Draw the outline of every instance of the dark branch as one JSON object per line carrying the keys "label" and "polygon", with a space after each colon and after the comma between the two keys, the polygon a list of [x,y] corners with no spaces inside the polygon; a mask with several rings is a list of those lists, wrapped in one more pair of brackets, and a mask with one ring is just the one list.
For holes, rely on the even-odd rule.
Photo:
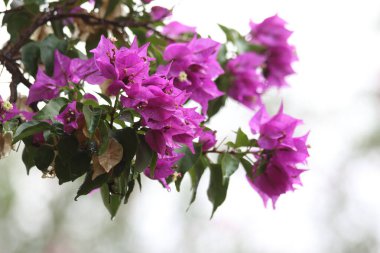
{"label": "dark branch", "polygon": [[12,76],[12,82],[13,82],[17,83],[15,84],[22,83],[27,87],[30,88],[32,84],[25,78],[16,62],[15,62],[7,57],[6,57],[2,51],[0,51],[0,62],[4,65],[7,70]]}

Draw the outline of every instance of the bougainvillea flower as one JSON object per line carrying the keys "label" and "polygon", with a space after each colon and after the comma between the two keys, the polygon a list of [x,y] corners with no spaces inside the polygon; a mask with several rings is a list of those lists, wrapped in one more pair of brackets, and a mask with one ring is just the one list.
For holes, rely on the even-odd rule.
{"label": "bougainvillea flower", "polygon": [[160,180],[161,183],[169,190],[170,190],[170,188],[167,183],[165,179],[174,173],[173,167],[178,160],[183,156],[179,155],[176,156],[160,158],[157,161],[156,167],[154,171],[154,175],[152,178],[150,174],[150,169],[149,167],[144,170],[144,174],[148,177],[152,179]]}
{"label": "bougainvillea flower", "polygon": [[27,104],[29,104],[47,99],[52,99],[58,97],[61,88],[66,85],[71,78],[70,67],[70,58],[62,54],[56,49],[54,56],[54,70],[52,78],[46,74],[40,69],[38,70],[35,83],[30,87],[29,91],[29,95],[27,100]]}
{"label": "bougainvillea flower", "polygon": [[256,154],[257,161],[253,167],[252,177],[246,177],[252,186],[260,195],[266,205],[267,201],[271,199],[274,207],[277,200],[280,195],[295,189],[294,185],[301,185],[300,175],[304,170],[301,168],[306,162],[307,157],[309,156],[306,143],[308,135],[298,137],[294,137],[294,131],[301,121],[283,113],[283,107],[281,106],[279,111],[275,116],[270,117],[263,106],[250,121],[251,130],[255,134],[259,134],[258,144],[262,151],[260,154]]}
{"label": "bougainvillea flower", "polygon": [[265,75],[270,86],[275,86],[280,87],[287,86],[286,77],[290,75],[295,73],[294,68],[293,70],[292,63],[298,59],[295,54],[295,50],[293,46],[288,45],[284,45],[275,47],[269,49],[267,53],[268,55],[266,63],[267,66],[265,71]]}
{"label": "bougainvillea flower", "polygon": [[144,79],[141,84],[132,85],[129,89],[125,90],[126,96],[122,95],[120,99],[123,106],[127,108],[133,108],[141,115],[142,119],[141,123],[150,129],[145,136],[147,142],[154,151],[161,155],[168,156],[172,155],[175,149],[181,147],[181,145],[186,145],[194,152],[193,140],[199,136],[202,131],[200,124],[204,119],[194,108],[183,108],[184,103],[188,100],[190,94],[178,88],[173,85],[173,79],[169,79],[166,75],[170,67],[166,66],[161,68],[153,75]]}
{"label": "bougainvillea flower", "polygon": [[251,21],[250,24],[251,31],[250,33],[252,42],[265,45],[266,46],[281,46],[286,43],[292,32],[285,28],[287,22],[281,18],[277,15],[274,16],[267,18],[262,22],[258,24]]}
{"label": "bougainvillea flower", "polygon": [[285,78],[295,72],[292,67],[292,63],[297,60],[294,47],[288,43],[288,38],[293,33],[285,28],[286,22],[276,15],[266,19],[262,23],[256,24],[252,22],[250,24],[251,28],[250,37],[250,42],[264,46],[266,49],[265,53],[267,58],[265,63],[266,67],[264,70],[264,74],[267,79],[268,85],[280,87],[287,85]]}
{"label": "bougainvillea flower", "polygon": [[83,100],[91,100],[97,102],[98,102],[97,98],[93,95],[90,93],[85,93],[83,96]]}
{"label": "bougainvillea flower", "polygon": [[15,103],[10,103],[9,101],[3,100],[1,96],[0,97],[0,122],[3,123],[12,119],[18,116],[23,120],[26,121],[30,121],[35,114],[36,113],[23,110],[21,110],[17,107]]}
{"label": "bougainvillea flower", "polygon": [[191,93],[191,98],[202,106],[202,112],[206,114],[209,101],[224,94],[218,90],[213,80],[223,73],[223,70],[216,59],[220,44],[210,39],[197,39],[195,38],[187,43],[175,43],[168,46],[164,53],[164,59],[171,62],[169,74],[169,77],[174,78],[174,85],[178,88]]}
{"label": "bougainvillea flower", "polygon": [[206,151],[214,147],[217,141],[216,142],[215,132],[210,130],[204,130],[201,134],[199,138],[199,143],[203,144],[202,145],[202,150],[205,151]]}
{"label": "bougainvillea flower", "polygon": [[115,45],[108,39],[104,36],[102,35],[99,42],[98,46],[90,51],[91,52],[93,53],[95,62],[102,75],[106,78],[111,79],[118,79],[118,76],[117,69],[115,69],[115,65],[116,51],[117,49]]}
{"label": "bougainvillea flower", "polygon": [[172,14],[170,10],[166,8],[159,6],[153,6],[151,9],[150,15],[151,15],[153,21],[158,21],[162,20],[167,17],[171,15]]}
{"label": "bougainvillea flower", "polygon": [[84,81],[88,82],[90,84],[99,84],[103,83],[106,79],[99,71],[95,62],[94,58],[91,58],[87,60],[86,59],[74,58],[76,59],[72,59],[70,65],[71,81],[75,83],[78,83],[83,80]]}
{"label": "bougainvillea flower", "polygon": [[277,114],[272,117],[269,116],[264,106],[262,106],[255,116],[251,119],[250,124],[251,129],[253,133],[259,133],[260,135],[258,142],[260,146],[265,149],[274,149],[280,146],[294,146],[293,139],[294,139],[293,135],[295,130],[298,125],[302,124],[302,121],[294,118],[288,115],[283,113],[283,107],[282,104]]}
{"label": "bougainvillea flower", "polygon": [[52,99],[58,97],[61,87],[62,87],[54,78],[50,77],[44,73],[40,68],[37,73],[36,80],[34,84],[30,87],[29,91],[29,95],[27,100],[27,104],[29,104],[29,105],[34,102],[38,102],[39,101]]}
{"label": "bougainvillea flower", "polygon": [[109,88],[109,92],[112,94],[116,94],[121,89],[127,90],[132,85],[141,83],[143,79],[148,78],[149,66],[149,62],[154,59],[147,56],[147,48],[149,44],[146,44],[141,47],[138,47],[136,38],[130,48],[123,47],[118,50],[111,41],[103,36],[102,37],[97,47],[91,51],[94,55],[95,62],[99,70],[104,77],[113,80]]}
{"label": "bougainvillea flower", "polygon": [[72,102],[68,103],[66,107],[60,114],[55,117],[56,120],[60,122],[64,125],[64,131],[69,134],[70,134],[76,129],[78,129],[78,120],[81,115],[83,115],[77,110],[76,103],[77,105],[76,100]]}
{"label": "bougainvillea flower", "polygon": [[278,162],[276,159],[272,158],[270,162],[266,166],[264,173],[258,173],[256,165],[253,168],[253,173],[259,175],[254,179],[247,177],[247,179],[250,184],[259,194],[263,200],[266,207],[269,198],[272,202],[273,208],[275,208],[275,204],[280,195],[284,194],[289,191],[295,191],[295,185],[302,185],[299,175],[305,171],[289,165],[285,163]]}
{"label": "bougainvillea flower", "polygon": [[228,91],[228,95],[243,104],[252,109],[262,104],[261,100],[261,96],[266,89],[267,88],[265,80],[261,73],[259,73],[259,66],[263,64],[265,57],[257,54],[253,52],[248,52],[242,54],[231,60],[227,64],[227,70],[230,74],[232,79],[231,86]]}
{"label": "bougainvillea flower", "polygon": [[166,25],[164,27],[162,31],[163,34],[171,38],[175,39],[185,34],[189,34],[193,35],[196,34],[196,27],[188,26],[181,23],[177,21],[173,21]]}

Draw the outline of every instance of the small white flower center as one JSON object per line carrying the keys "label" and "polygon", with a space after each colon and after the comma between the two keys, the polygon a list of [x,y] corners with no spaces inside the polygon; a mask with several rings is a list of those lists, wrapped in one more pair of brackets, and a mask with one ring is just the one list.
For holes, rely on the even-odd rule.
{"label": "small white flower center", "polygon": [[13,105],[8,101],[4,101],[2,105],[2,108],[6,111],[8,112],[13,109]]}
{"label": "small white flower center", "polygon": [[182,71],[179,73],[178,79],[182,82],[187,81],[187,76],[186,72]]}

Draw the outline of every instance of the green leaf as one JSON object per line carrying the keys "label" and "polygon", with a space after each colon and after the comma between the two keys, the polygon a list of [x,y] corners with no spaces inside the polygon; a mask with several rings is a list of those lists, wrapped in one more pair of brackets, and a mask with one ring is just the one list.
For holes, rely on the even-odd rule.
{"label": "green leaf", "polygon": [[197,144],[194,144],[195,153],[193,154],[189,148],[185,146],[184,146],[176,151],[179,153],[185,154],[184,155],[177,163],[177,167],[176,171],[182,174],[184,174],[193,167],[200,157],[202,153],[202,149],[201,145]]}
{"label": "green leaf", "polygon": [[67,161],[68,160],[72,158],[78,151],[79,145],[78,141],[74,135],[65,135],[61,137],[57,145],[58,152],[61,158]]}
{"label": "green leaf", "polygon": [[62,39],[64,38],[64,34],[63,30],[64,26],[62,20],[52,20],[51,23],[51,25],[53,29],[54,34],[57,38]]}
{"label": "green leaf", "polygon": [[[223,95],[213,100],[210,100],[208,104],[208,109],[207,113],[208,117],[208,120],[220,111],[221,108],[225,105],[227,97],[227,95]],[[232,79],[229,75],[225,74],[223,75],[222,75],[215,81],[217,85],[217,87],[220,91],[227,92],[229,88],[232,84]]]}
{"label": "green leaf", "polygon": [[177,167],[176,171],[180,173],[183,176],[176,180],[176,187],[177,191],[180,191],[180,186],[183,178],[186,172],[193,168],[200,158],[202,153],[202,146],[199,144],[194,144],[195,153],[193,154],[189,148],[185,146],[181,148],[176,152],[181,153],[185,154],[184,155],[177,163]]}
{"label": "green leaf", "polygon": [[112,102],[109,96],[103,94],[99,92],[96,92],[99,96],[105,100],[108,104],[112,106]]}
{"label": "green leaf", "polygon": [[235,147],[235,148],[251,146],[251,144],[250,140],[249,140],[247,135],[239,128],[236,134]]}
{"label": "green leaf", "polygon": [[220,205],[225,201],[227,193],[228,185],[229,181],[223,182],[223,176],[222,169],[220,164],[211,164],[210,167],[210,180],[209,187],[207,193],[209,199],[213,205],[213,208],[212,213],[210,218],[212,218],[215,212]]}
{"label": "green leaf", "polygon": [[115,176],[117,176],[123,172],[125,169],[128,175],[128,173],[129,173],[132,160],[136,154],[138,142],[136,133],[135,132],[132,128],[123,128],[125,129],[120,129],[113,132],[111,134],[123,147],[123,157],[121,161],[115,168],[114,172]]}
{"label": "green leaf", "polygon": [[101,139],[101,143],[100,143],[98,151],[98,155],[100,155],[104,153],[107,150],[110,137],[109,139],[109,137],[110,133],[109,128],[106,123],[105,121],[101,121],[99,125],[99,130]]}
{"label": "green leaf", "polygon": [[263,46],[259,45],[255,45],[247,41],[244,36],[234,29],[221,25],[219,25],[219,26],[224,33],[225,33],[227,41],[232,43],[236,48],[237,49],[237,53],[241,53],[251,51],[258,53],[264,53],[266,49]]}
{"label": "green leaf", "polygon": [[127,191],[125,195],[124,204],[127,204],[128,201],[130,196],[133,191],[135,184],[135,182],[136,181],[132,180],[128,183],[127,187]]}
{"label": "green leaf", "polygon": [[11,41],[15,41],[19,36],[22,32],[22,31],[28,27],[32,24],[33,17],[34,15],[30,12],[25,9],[26,10],[23,10],[11,13],[6,13],[3,18],[3,25],[7,23],[7,30],[10,35],[11,39]]}
{"label": "green leaf", "polygon": [[136,179],[138,183],[140,191],[141,193],[142,188],[141,177],[139,173],[137,176],[137,179]]}
{"label": "green leaf", "polygon": [[90,138],[93,138],[95,132],[99,125],[100,124],[103,112],[101,109],[97,108],[91,109],[90,106],[86,105],[84,105],[83,108],[83,112],[87,127],[87,129],[90,135]]}
{"label": "green leaf", "polygon": [[50,147],[44,146],[42,146],[38,148],[36,153],[34,154],[34,158],[35,166],[40,170],[44,172],[47,171],[48,168],[52,163],[54,159],[55,155],[54,150]]}
{"label": "green leaf", "polygon": [[135,133],[134,129],[130,128],[126,128],[114,131],[113,136],[123,147],[123,159],[131,161],[135,155],[137,150],[137,146],[138,142],[136,133]]}
{"label": "green leaf", "polygon": [[87,172],[91,169],[91,156],[87,152],[81,151],[73,155],[70,160],[66,160],[60,155],[58,155],[55,160],[55,169],[56,175],[59,180],[59,185],[69,181],[73,181]]}
{"label": "green leaf", "polygon": [[47,119],[54,120],[55,118],[55,116],[57,116],[62,108],[68,103],[68,100],[65,98],[61,97],[50,100],[33,118],[33,119],[38,120],[42,120]]}
{"label": "green leaf", "polygon": [[223,66],[227,61],[227,52],[228,52],[226,44],[223,44],[220,49],[218,53],[218,57],[217,58],[219,63]]}
{"label": "green leaf", "polygon": [[25,71],[35,77],[38,67],[38,63],[40,56],[40,48],[39,43],[33,41],[28,43],[21,48],[21,60],[24,66]]}
{"label": "green leaf", "polygon": [[34,156],[36,152],[36,148],[32,146],[26,145],[23,150],[22,155],[22,160],[26,168],[28,176],[29,175],[30,169],[35,166],[34,157]]}
{"label": "green leaf", "polygon": [[13,139],[13,143],[15,143],[22,139],[26,138],[27,137],[43,131],[49,129],[50,129],[51,125],[49,123],[32,120],[33,121],[26,122],[22,124],[17,128]]}
{"label": "green leaf", "polygon": [[218,25],[225,34],[226,36],[227,41],[231,42],[235,42],[241,38],[243,37],[239,32],[234,29],[230,28],[227,27],[219,24],[220,25]]}
{"label": "green leaf", "polygon": [[223,95],[225,96],[221,96],[213,100],[210,100],[208,103],[208,108],[207,115],[209,119],[218,113],[223,106],[224,106],[226,102],[227,96]]}
{"label": "green leaf", "polygon": [[78,190],[76,195],[75,200],[77,200],[79,196],[86,195],[95,189],[99,188],[100,187],[107,182],[108,178],[109,178],[109,174],[107,173],[102,174],[98,176],[93,180],[92,179],[92,175],[93,171],[91,170],[92,171],[88,171],[84,180],[82,184]]}
{"label": "green leaf", "polygon": [[144,171],[150,164],[152,160],[153,156],[153,151],[150,147],[146,142],[144,136],[140,135],[138,135],[139,142],[136,154],[135,169],[135,171],[140,173]]}
{"label": "green leaf", "polygon": [[46,70],[46,71],[50,76],[53,74],[54,64],[54,53],[56,49],[63,53],[66,51],[67,47],[67,41],[58,39],[55,35],[51,34],[50,33],[40,44],[41,60],[45,66]]}
{"label": "green leaf", "polygon": [[154,152],[153,155],[153,157],[149,166],[150,170],[150,177],[153,178],[155,173],[155,169],[157,164],[158,156],[158,154]]}
{"label": "green leaf", "polygon": [[101,186],[101,194],[103,202],[105,206],[111,215],[111,218],[112,220],[115,216],[118,210],[122,200],[122,196],[121,196],[117,194],[112,194],[109,189],[109,185],[105,184]]}
{"label": "green leaf", "polygon": [[244,158],[240,158],[240,161],[247,174],[248,177],[251,178],[252,178],[253,174],[253,164],[246,159]]}
{"label": "green leaf", "polygon": [[221,166],[223,174],[223,183],[228,183],[229,177],[238,169],[239,165],[239,160],[235,155],[227,153],[226,152],[223,156],[221,163]]}
{"label": "green leaf", "polygon": [[201,178],[204,172],[207,167],[207,162],[206,162],[204,157],[201,157],[195,165],[188,171],[190,175],[191,179],[192,187],[192,196],[189,205],[188,209],[189,209],[191,204],[195,201],[197,192],[197,189]]}

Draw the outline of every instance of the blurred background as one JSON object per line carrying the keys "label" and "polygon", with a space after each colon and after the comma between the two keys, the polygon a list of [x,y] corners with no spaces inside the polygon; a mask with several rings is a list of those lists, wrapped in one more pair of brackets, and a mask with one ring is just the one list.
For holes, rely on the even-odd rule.
{"label": "blurred background", "polygon": [[[311,130],[309,141],[310,148],[309,171],[302,174],[303,186],[294,192],[282,196],[277,203],[277,209],[265,208],[260,197],[247,183],[243,170],[237,172],[231,179],[226,202],[219,208],[213,219],[209,219],[212,207],[207,198],[208,176],[203,176],[195,204],[186,212],[190,196],[190,181],[186,178],[180,194],[175,191],[168,192],[156,182],[144,179],[142,192],[134,191],[128,204],[122,206],[115,220],[111,221],[98,192],[73,201],[79,182],[59,186],[56,179],[42,179],[39,170],[33,169],[28,177],[21,159],[21,152],[12,154],[8,159],[0,160],[0,253],[10,253],[149,252],[181,253],[208,252],[311,253],[375,253],[380,251],[380,130],[379,98],[380,92],[380,1],[321,0],[317,1],[297,0],[233,0],[156,0],[155,4],[167,7],[175,7],[172,19],[197,27],[203,36],[211,35],[216,40],[223,41],[223,34],[217,27],[218,22],[247,34],[249,28],[248,23],[250,19],[258,22],[277,13],[288,22],[288,27],[295,32],[290,40],[296,47],[300,61],[295,66],[297,74],[289,78],[290,88],[272,92],[264,97],[273,114],[283,99],[286,113],[305,120],[304,132]],[[248,122],[253,113],[230,100],[225,109],[211,123],[211,128],[218,130],[219,139],[229,136],[241,125],[248,133]],[[0,78],[0,93],[7,94],[10,77],[4,72]],[[1,33],[1,44],[8,39],[3,27]]]}

